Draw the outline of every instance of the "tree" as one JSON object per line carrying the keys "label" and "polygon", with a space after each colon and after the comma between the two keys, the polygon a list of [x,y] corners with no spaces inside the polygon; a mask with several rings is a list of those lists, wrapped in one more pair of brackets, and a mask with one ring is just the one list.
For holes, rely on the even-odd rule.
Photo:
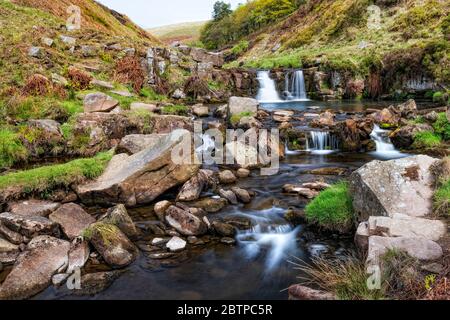
{"label": "tree", "polygon": [[218,1],[214,3],[213,19],[216,21],[222,20],[224,18],[230,15],[232,12],[230,3],[226,3],[223,1]]}

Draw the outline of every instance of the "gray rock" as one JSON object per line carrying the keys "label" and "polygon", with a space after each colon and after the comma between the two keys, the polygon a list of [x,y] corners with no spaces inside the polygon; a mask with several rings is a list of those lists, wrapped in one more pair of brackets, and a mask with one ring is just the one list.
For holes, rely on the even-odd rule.
{"label": "gray rock", "polygon": [[68,260],[68,253],[70,246],[69,242],[46,236],[35,237],[29,244],[27,248],[18,258],[12,270],[7,277],[0,288],[0,300],[5,299],[27,299],[37,294],[49,286],[53,275],[60,272],[67,266]]}
{"label": "gray rock", "polygon": [[90,226],[84,233],[87,238],[104,259],[106,263],[115,268],[122,268],[127,266],[133,262],[137,258],[138,250],[134,245],[118,227],[114,225],[101,222],[99,222]]}
{"label": "gray rock", "polygon": [[194,61],[204,63],[211,63],[216,67],[221,67],[224,63],[224,58],[222,53],[207,52],[205,49],[199,48],[191,48],[190,53],[191,56]]}
{"label": "gray rock", "polygon": [[230,190],[228,190],[220,189],[218,192],[221,197],[225,199],[230,203],[234,205],[237,205],[238,203],[237,198],[234,192]]}
{"label": "gray rock", "polygon": [[95,219],[90,215],[82,208],[78,205],[73,203],[69,203],[63,205],[53,213],[49,216],[50,220],[60,225],[65,235],[71,240],[72,240],[82,235],[82,232],[93,223],[95,222]]}
{"label": "gray rock", "polygon": [[50,38],[46,37],[45,37],[41,38],[41,40],[42,44],[47,45],[45,46],[51,47],[53,46],[54,40]]}
{"label": "gray rock", "polygon": [[65,44],[68,46],[75,46],[76,44],[76,38],[70,37],[71,36],[60,35],[60,40]]}
{"label": "gray rock", "polygon": [[172,94],[172,98],[177,100],[181,100],[186,98],[186,95],[183,90],[179,89],[176,89]]}
{"label": "gray rock", "polygon": [[242,168],[241,168],[237,170],[236,175],[239,178],[245,178],[249,177],[250,173],[251,173],[250,170]]}
{"label": "gray rock", "polygon": [[327,292],[319,290],[312,289],[308,287],[300,285],[294,285],[289,288],[289,300],[312,301],[327,301],[338,300],[334,294]]}
{"label": "gray rock", "polygon": [[236,182],[237,180],[236,176],[230,170],[226,170],[219,173],[219,182],[222,184],[232,184]]}
{"label": "gray rock", "polygon": [[158,111],[158,109],[157,105],[153,104],[143,103],[139,102],[135,102],[130,105],[130,110],[142,110],[150,112],[154,112]]}
{"label": "gray rock", "polygon": [[155,214],[156,214],[159,220],[164,222],[165,220],[165,214],[167,210],[172,204],[171,202],[167,201],[162,201],[157,203],[156,203],[154,207]]}
{"label": "gray rock", "polygon": [[408,215],[418,217],[426,216],[431,213],[432,207],[433,188],[432,187],[433,180],[428,168],[438,160],[427,156],[420,155],[401,159],[383,162],[384,161],[373,161],[353,173],[350,179],[351,189],[354,198],[353,201],[354,208],[360,222],[368,220],[369,216],[383,216],[392,217],[396,214]]}
{"label": "gray rock", "polygon": [[172,252],[178,252],[183,250],[186,248],[187,242],[184,240],[178,237],[173,237],[166,245],[167,249],[168,249]]}
{"label": "gray rock", "polygon": [[0,236],[4,237],[5,239],[14,244],[19,245],[24,242],[24,239],[22,235],[18,233],[13,231],[8,228],[0,221]]}
{"label": "gray rock", "polygon": [[53,135],[55,136],[62,137],[61,127],[59,123],[54,120],[48,119],[41,119],[37,120],[29,120],[27,125],[38,128],[42,130],[49,135]]}
{"label": "gray rock", "polygon": [[1,238],[0,239],[0,263],[5,264],[13,264],[16,260],[20,252],[19,246],[13,244]]}
{"label": "gray rock", "polygon": [[28,52],[28,54],[30,57],[37,58],[42,58],[44,55],[44,50],[40,47],[31,47]]}
{"label": "gray rock", "polygon": [[33,217],[22,216],[9,213],[2,213],[0,216],[0,222],[9,229],[13,231],[21,234],[29,238],[32,238],[39,235],[57,235],[59,232],[57,224],[46,218],[37,216]]}
{"label": "gray rock", "polygon": [[53,83],[61,85],[65,87],[66,86],[69,84],[68,80],[64,77],[55,73],[52,73],[51,78]]}
{"label": "gray rock", "polygon": [[189,212],[174,206],[170,206],[166,211],[166,215],[165,218],[167,223],[172,227],[185,236],[197,236],[205,234],[207,231],[205,224],[197,217]]}
{"label": "gray rock", "polygon": [[111,161],[103,174],[96,180],[80,186],[77,189],[78,196],[84,203],[109,205],[113,204],[123,203],[129,206],[141,205],[150,203],[166,191],[176,186],[184,183],[197,173],[199,168],[199,164],[180,164],[172,161],[172,149],[184,146],[186,139],[192,139],[191,134],[185,130],[176,130],[167,136],[161,138],[157,144],[138,153],[131,156],[124,154],[116,155]]}
{"label": "gray rock", "polygon": [[405,251],[410,256],[419,260],[430,261],[440,259],[443,255],[443,250],[436,242],[421,238],[415,238],[397,237],[395,238],[375,236],[371,236],[369,239],[369,245],[367,259],[368,264],[379,262],[379,258],[389,250]]}
{"label": "gray rock", "polygon": [[240,201],[244,203],[250,203],[251,201],[251,197],[250,193],[246,190],[241,188],[235,187],[234,186],[231,190],[233,191],[239,200]]}
{"label": "gray rock", "polygon": [[202,104],[199,104],[192,106],[192,112],[195,116],[200,117],[208,117],[209,115],[209,108],[206,106]]}
{"label": "gray rock", "polygon": [[133,221],[129,215],[125,206],[121,204],[113,208],[110,208],[105,216],[100,220],[108,223],[116,225],[127,237],[132,238],[138,237],[139,233]]}
{"label": "gray rock", "polygon": [[92,57],[96,56],[97,52],[97,50],[94,46],[86,45],[82,45],[81,48],[81,53],[83,56],[84,57]]}
{"label": "gray rock", "polygon": [[84,99],[84,110],[86,113],[101,112],[108,112],[112,110],[119,105],[119,101],[116,100],[109,96],[105,94],[100,92],[92,93],[86,95]]}
{"label": "gray rock", "polygon": [[193,201],[199,199],[202,192],[208,185],[212,185],[215,183],[214,178],[214,172],[210,170],[206,170],[202,169],[203,170],[199,170],[198,174],[185,183],[181,189],[177,197],[177,201]]}
{"label": "gray rock", "polygon": [[91,81],[91,85],[95,86],[109,90],[110,90],[114,89],[114,85],[112,83],[105,81],[94,79]]}
{"label": "gray rock", "polygon": [[258,111],[259,102],[256,99],[239,97],[231,97],[229,100],[228,106],[229,114],[232,115],[238,115],[244,113],[249,113],[256,114]]}
{"label": "gray rock", "polygon": [[147,135],[141,134],[134,134],[132,135],[128,135],[123,138],[122,139],[118,147],[117,153],[135,154],[141,151],[152,147],[159,143],[160,139],[166,135],[154,134]]}

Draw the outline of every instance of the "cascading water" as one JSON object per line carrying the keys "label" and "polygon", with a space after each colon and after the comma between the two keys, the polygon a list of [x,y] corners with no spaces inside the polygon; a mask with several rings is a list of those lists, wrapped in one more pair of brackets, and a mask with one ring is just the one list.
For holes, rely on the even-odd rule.
{"label": "cascading water", "polygon": [[305,81],[304,74],[302,70],[298,70],[293,72],[291,76],[287,74],[285,78],[285,91],[288,99],[290,100],[309,101],[306,91]]}
{"label": "cascading water", "polygon": [[339,149],[339,142],[336,136],[333,135],[328,132],[322,131],[311,131],[308,133],[307,146],[307,151],[318,154],[325,154],[332,153]]}
{"label": "cascading water", "polygon": [[384,159],[391,159],[398,158],[406,156],[406,155],[396,150],[389,137],[389,131],[381,129],[378,125],[375,125],[373,130],[370,136],[376,145],[376,152],[371,153]]}
{"label": "cascading water", "polygon": [[269,71],[259,71],[257,75],[258,75],[257,79],[258,79],[260,86],[257,96],[257,100],[261,102],[277,102],[281,101],[281,99],[278,93],[276,88],[275,81],[272,79],[270,77]]}

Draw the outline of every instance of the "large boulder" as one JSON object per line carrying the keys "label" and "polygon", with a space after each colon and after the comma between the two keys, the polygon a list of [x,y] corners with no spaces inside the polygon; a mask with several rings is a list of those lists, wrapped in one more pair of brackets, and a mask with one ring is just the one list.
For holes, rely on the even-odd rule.
{"label": "large boulder", "polygon": [[128,135],[123,138],[120,143],[117,149],[117,153],[126,153],[131,155],[139,152],[145,149],[153,146],[158,143],[160,139],[163,135],[155,134],[146,135],[144,134],[134,134],[132,135]]}
{"label": "large boulder", "polygon": [[198,172],[198,174],[185,183],[181,189],[178,195],[177,200],[182,201],[193,201],[199,199],[202,192],[209,185],[215,185],[214,172],[210,170],[205,170],[203,169]]}
{"label": "large boulder", "polygon": [[400,128],[396,130],[390,134],[390,138],[395,147],[399,149],[406,149],[410,148],[414,141],[416,135],[421,132],[429,131],[433,132],[435,130],[428,124],[412,124]]}
{"label": "large boulder", "polygon": [[29,244],[27,248],[18,258],[11,272],[7,277],[0,288],[0,300],[5,299],[27,299],[39,293],[50,285],[52,276],[59,272],[63,272],[68,263],[68,254],[70,247],[70,243],[66,241],[46,236],[35,237]]}
{"label": "large boulder", "polygon": [[14,263],[16,259],[20,252],[19,246],[13,244],[1,238],[0,239],[0,264],[9,264]]}
{"label": "large boulder", "polygon": [[106,263],[115,268],[122,268],[127,266],[133,262],[137,258],[138,250],[134,245],[118,227],[112,224],[101,222],[97,222],[84,231],[84,235],[91,243],[104,259]]}
{"label": "large boulder", "polygon": [[115,156],[111,161],[103,174],[95,181],[79,186],[78,185],[77,192],[79,197],[84,203],[91,204],[95,204],[112,205],[122,203],[128,206],[133,206],[147,204],[151,202],[166,191],[185,182],[195,175],[199,169],[199,164],[178,164],[172,160],[172,152],[173,148],[181,146],[186,137],[191,139],[190,133],[184,130],[177,130],[167,136],[161,138],[157,144],[134,155],[130,156],[123,154]]}
{"label": "large boulder", "polygon": [[245,113],[257,115],[259,103],[256,99],[240,97],[231,97],[229,100],[228,107],[230,116],[231,115],[237,115]]}
{"label": "large boulder", "polygon": [[59,231],[58,224],[44,217],[37,216],[35,217],[29,217],[12,214],[7,212],[0,214],[0,222],[9,229],[20,234],[25,236],[29,238],[35,237],[39,235],[58,235]]}
{"label": "large boulder", "polygon": [[106,94],[99,92],[91,93],[86,95],[84,99],[84,110],[86,113],[101,112],[108,112],[112,110],[119,105],[119,101],[114,99]]}
{"label": "large boulder", "polygon": [[82,235],[82,232],[90,225],[95,222],[95,219],[90,215],[82,208],[78,205],[73,203],[65,204],[59,208],[49,216],[50,220],[60,225],[63,232],[67,237],[68,239],[72,240]]}
{"label": "large boulder", "polygon": [[170,206],[165,213],[166,214],[165,218],[167,223],[172,227],[185,236],[197,236],[205,234],[207,231],[207,226],[203,222],[203,221],[188,211],[182,209],[174,206]]}
{"label": "large boulder", "polygon": [[129,215],[126,208],[122,203],[118,205],[109,209],[104,217],[101,218],[101,222],[102,221],[116,225],[125,235],[131,238],[138,237],[139,233],[132,219]]}
{"label": "large boulder", "polygon": [[47,217],[53,212],[60,207],[60,203],[50,202],[51,201],[38,200],[30,199],[32,200],[17,201],[13,202],[9,202],[6,211],[14,214],[29,217],[39,216],[43,217]]}
{"label": "large boulder", "polygon": [[358,222],[367,221],[370,216],[383,216],[392,217],[397,214],[409,215],[416,217],[422,217],[431,213],[432,205],[433,189],[432,187],[433,179],[429,169],[437,160],[427,156],[420,155],[411,157],[389,161],[373,161],[364,166],[352,174],[350,180],[351,191],[353,195],[353,203]]}

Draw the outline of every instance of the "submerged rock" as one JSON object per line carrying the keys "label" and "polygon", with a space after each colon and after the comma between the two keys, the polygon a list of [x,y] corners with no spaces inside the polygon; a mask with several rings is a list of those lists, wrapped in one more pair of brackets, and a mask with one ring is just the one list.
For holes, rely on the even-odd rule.
{"label": "submerged rock", "polygon": [[97,180],[77,187],[77,192],[79,197],[84,203],[91,204],[111,205],[123,203],[129,206],[141,205],[150,203],[163,193],[168,190],[187,181],[197,173],[199,168],[199,164],[178,164],[172,161],[172,150],[176,147],[181,147],[183,143],[183,139],[186,134],[191,139],[190,133],[184,130],[176,130],[167,136],[161,138],[157,144],[138,153],[132,156],[121,154],[114,157],[111,161],[103,174]]}
{"label": "submerged rock", "polygon": [[6,278],[0,288],[0,300],[5,299],[27,299],[37,294],[49,286],[53,275],[64,270],[67,266],[68,260],[68,253],[70,246],[69,242],[47,236],[41,236],[33,239],[28,245],[27,249],[20,255],[11,272]]}
{"label": "submerged rock", "polygon": [[69,203],[62,206],[49,216],[50,220],[60,225],[64,234],[71,240],[72,240],[82,235],[83,230],[90,226],[96,220],[90,215],[82,208],[78,205],[73,203]]}
{"label": "submerged rock", "polygon": [[73,293],[78,296],[82,296],[95,295],[107,289],[112,285],[115,280],[119,278],[122,272],[118,271],[113,271],[109,272],[102,272],[86,274],[81,277],[81,290],[74,290]]}
{"label": "submerged rock", "polygon": [[217,233],[222,236],[227,237],[234,237],[236,233],[236,230],[231,224],[225,223],[218,221],[213,221],[212,224],[212,226],[216,233]]}
{"label": "submerged rock", "polygon": [[189,203],[190,206],[193,207],[201,209],[209,213],[216,213],[222,210],[228,203],[229,202],[225,199],[221,198],[203,198],[205,199],[200,199],[200,200]]}
{"label": "submerged rock", "polygon": [[353,173],[350,179],[351,191],[353,195],[353,205],[359,222],[367,221],[370,216],[383,216],[392,217],[396,214],[408,215],[418,217],[422,217],[431,213],[432,207],[433,187],[432,189],[433,179],[429,169],[437,160],[427,156],[420,155],[406,158],[388,161],[372,161]]}

